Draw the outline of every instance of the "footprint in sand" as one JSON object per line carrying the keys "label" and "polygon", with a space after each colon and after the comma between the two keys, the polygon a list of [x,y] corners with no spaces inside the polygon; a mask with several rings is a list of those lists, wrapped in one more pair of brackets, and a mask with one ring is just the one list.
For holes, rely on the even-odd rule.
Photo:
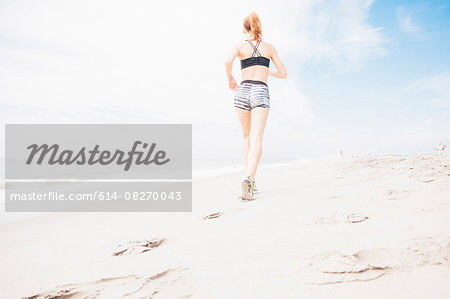
{"label": "footprint in sand", "polygon": [[217,212],[203,216],[203,219],[207,220],[210,219],[215,219],[220,217],[225,214],[231,213],[239,211],[242,211],[246,209],[244,208],[237,208],[230,211],[224,212]]}
{"label": "footprint in sand", "polygon": [[210,214],[203,217],[203,219],[214,219],[219,217],[222,216],[223,213],[219,212],[211,214]]}
{"label": "footprint in sand", "polygon": [[410,177],[417,179],[419,181],[427,183],[432,182],[436,180],[444,180],[450,175],[449,170],[450,167],[448,162],[443,161],[437,162],[439,161],[431,162],[423,159],[419,159],[415,161],[415,166],[409,168],[410,172]]}
{"label": "footprint in sand", "polygon": [[357,223],[362,222],[370,218],[366,215],[362,213],[356,212],[333,212],[326,215],[318,217],[314,219],[310,222],[310,225],[336,224],[339,223]]}
{"label": "footprint in sand", "polygon": [[360,250],[354,253],[343,253],[339,251],[334,251],[328,252],[311,257],[307,261],[308,266],[313,269],[313,273],[308,273],[308,284],[315,284],[320,285],[373,280],[379,278],[392,271],[403,271],[412,267],[425,266],[441,266],[448,268],[450,264],[450,236],[442,236],[440,237],[431,237],[414,239],[412,243],[406,247],[395,249],[384,249],[386,248]]}
{"label": "footprint in sand", "polygon": [[124,244],[119,245],[112,255],[115,256],[131,255],[143,253],[149,251],[158,247],[164,242],[167,240],[165,239],[154,238],[153,240],[147,240],[131,241]]}
{"label": "footprint in sand", "polygon": [[27,297],[22,298],[29,299],[69,298],[77,299],[78,298],[120,298],[124,297],[129,298],[151,298],[157,294],[163,298],[187,298],[192,296],[193,292],[193,284],[191,280],[191,274],[188,268],[178,268],[174,269],[170,269],[152,276],[144,276],[144,277],[133,275],[118,277],[107,278],[85,283],[74,283],[58,286],[51,290],[46,291]]}
{"label": "footprint in sand", "polygon": [[390,200],[396,200],[404,198],[408,195],[409,191],[407,190],[402,190],[392,189],[388,189],[390,190],[386,191],[387,199]]}
{"label": "footprint in sand", "polygon": [[367,281],[376,279],[388,273],[391,269],[389,262],[390,261],[383,258],[385,255],[389,256],[389,251],[386,252],[382,249],[373,254],[369,251],[362,251],[352,254],[345,254],[338,251],[334,251],[315,256],[311,258],[309,264],[315,270],[309,277],[308,284],[318,284],[316,285],[333,284],[360,281]]}

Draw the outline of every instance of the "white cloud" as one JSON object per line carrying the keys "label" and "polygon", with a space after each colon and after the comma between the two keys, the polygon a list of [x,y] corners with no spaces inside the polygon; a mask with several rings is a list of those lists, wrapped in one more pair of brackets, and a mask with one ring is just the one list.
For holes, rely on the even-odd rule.
{"label": "white cloud", "polygon": [[373,26],[368,22],[370,7],[374,1],[346,0],[330,0],[318,1],[311,0],[307,1],[298,1],[291,5],[279,5],[273,10],[278,10],[283,17],[283,22],[278,22],[279,26],[270,28],[269,33],[277,38],[284,50],[288,51],[292,58],[302,61],[313,61],[320,62],[326,65],[325,69],[330,66],[343,73],[359,71],[368,61],[386,55],[387,52],[383,45],[389,40],[382,34],[382,28]]}
{"label": "white cloud", "polygon": [[399,24],[401,29],[407,32],[418,32],[422,30],[416,25],[412,23],[411,18],[411,13],[409,13],[405,16],[399,16]]}
{"label": "white cloud", "polygon": [[[270,80],[273,105],[273,122],[281,132],[292,132],[299,128],[316,124],[310,100],[294,81],[297,63],[311,60],[330,65],[341,72],[358,71],[368,60],[385,55],[383,29],[368,24],[368,16],[372,0],[280,1],[274,8],[273,1],[232,1],[218,2],[202,0],[186,1],[73,1],[11,1],[0,2],[0,116],[4,122],[62,122],[85,122],[92,123],[113,122],[144,123],[161,122],[194,123],[199,141],[203,144],[198,150],[211,151],[215,145],[207,142],[210,134],[235,134],[239,128],[232,103],[233,93],[227,90],[223,63],[225,54],[231,45],[242,38],[242,19],[255,7],[262,20],[264,37],[275,45],[286,64],[291,78],[287,81]],[[239,78],[237,67],[233,73]]]}
{"label": "white cloud", "polygon": [[450,106],[450,72],[444,72],[442,73],[436,74],[420,78],[415,80],[406,86],[406,89],[412,91],[420,93],[423,96],[432,104],[439,105]]}
{"label": "white cloud", "polygon": [[407,33],[418,33],[423,31],[421,27],[417,24],[412,21],[411,12],[402,7],[398,7],[397,12],[397,19],[400,29]]}

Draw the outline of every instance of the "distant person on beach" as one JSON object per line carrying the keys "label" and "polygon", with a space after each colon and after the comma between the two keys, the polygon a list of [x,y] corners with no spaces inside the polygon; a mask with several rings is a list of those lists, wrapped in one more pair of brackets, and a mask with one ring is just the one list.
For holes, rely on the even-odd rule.
{"label": "distant person on beach", "polygon": [[[269,91],[267,83],[269,75],[279,78],[286,78],[287,74],[286,70],[274,47],[270,44],[262,40],[262,35],[261,24],[258,16],[255,12],[251,12],[244,20],[243,29],[246,39],[233,47],[227,57],[225,62],[225,66],[229,88],[236,91],[234,99],[234,104],[243,132],[242,155],[243,160],[247,177],[241,182],[242,193],[241,200],[253,200],[256,189],[255,176],[262,152],[262,142],[264,130],[269,111],[270,103]],[[232,75],[233,60],[238,56],[241,62],[242,80],[239,86]],[[276,70],[269,70],[270,59],[274,63]]]}

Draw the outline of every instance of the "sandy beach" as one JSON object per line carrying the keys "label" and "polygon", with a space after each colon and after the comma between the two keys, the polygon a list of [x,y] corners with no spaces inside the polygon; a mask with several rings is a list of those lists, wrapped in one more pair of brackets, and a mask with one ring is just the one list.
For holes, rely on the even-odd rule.
{"label": "sandy beach", "polygon": [[262,169],[256,176],[260,191],[253,202],[239,202],[241,174],[230,174],[193,180],[193,213],[54,213],[0,224],[1,298],[195,298],[446,298],[450,292],[450,155],[425,155],[397,156],[379,156],[296,163]]}

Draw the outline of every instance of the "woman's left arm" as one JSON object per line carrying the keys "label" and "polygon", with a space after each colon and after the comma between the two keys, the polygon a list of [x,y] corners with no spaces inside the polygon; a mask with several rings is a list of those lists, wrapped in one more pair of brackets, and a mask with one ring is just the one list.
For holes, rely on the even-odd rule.
{"label": "woman's left arm", "polygon": [[272,54],[271,58],[276,68],[276,71],[270,70],[268,74],[274,77],[284,79],[287,77],[287,73],[286,69],[277,52],[273,46],[272,47]]}
{"label": "woman's left arm", "polygon": [[238,56],[239,52],[238,46],[234,46],[230,51],[226,58],[225,63],[225,68],[228,80],[228,84],[230,89],[232,90],[236,90],[238,86],[235,80],[232,75],[232,68],[234,59]]}

